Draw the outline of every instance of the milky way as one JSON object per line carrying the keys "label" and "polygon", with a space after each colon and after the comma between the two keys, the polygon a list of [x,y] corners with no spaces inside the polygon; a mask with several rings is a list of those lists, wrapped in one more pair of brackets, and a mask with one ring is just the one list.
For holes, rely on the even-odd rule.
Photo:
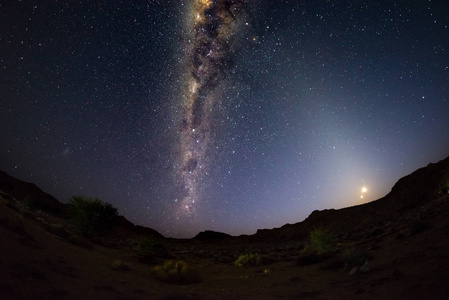
{"label": "milky way", "polygon": [[208,175],[211,156],[210,146],[215,134],[214,129],[214,113],[221,95],[219,87],[223,85],[223,81],[227,78],[228,72],[233,67],[233,57],[236,46],[236,37],[243,26],[248,26],[248,16],[245,2],[228,0],[211,1],[205,0],[197,0],[192,3],[188,16],[187,25],[189,34],[186,47],[186,65],[183,78],[186,90],[182,98],[182,114],[178,130],[180,137],[179,145],[180,161],[177,167],[178,181],[181,191],[180,214],[192,215],[195,211],[195,207],[200,199],[202,181]]}

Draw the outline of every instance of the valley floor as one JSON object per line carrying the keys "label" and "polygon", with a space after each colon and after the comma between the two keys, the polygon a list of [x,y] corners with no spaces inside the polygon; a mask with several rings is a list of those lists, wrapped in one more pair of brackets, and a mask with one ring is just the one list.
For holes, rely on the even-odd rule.
{"label": "valley floor", "polygon": [[[108,246],[97,244],[81,238],[69,238],[62,236],[47,226],[53,221],[50,216],[22,213],[7,205],[6,201],[0,202],[0,299],[380,299],[447,299],[449,295],[449,197],[445,196],[435,200],[409,214],[396,223],[379,220],[378,229],[360,228],[355,230],[367,232],[357,240],[341,237],[334,252],[304,259],[301,254],[305,241],[293,241],[277,242],[263,241],[255,243],[243,242],[237,239],[228,241],[167,240],[163,242],[172,260],[182,260],[195,269],[201,278],[198,282],[182,285],[160,281],[154,273],[154,265],[161,263],[166,259],[161,258],[151,262],[145,262],[123,243],[115,242]],[[233,262],[244,253],[258,253],[262,258],[257,266],[237,267]]]}

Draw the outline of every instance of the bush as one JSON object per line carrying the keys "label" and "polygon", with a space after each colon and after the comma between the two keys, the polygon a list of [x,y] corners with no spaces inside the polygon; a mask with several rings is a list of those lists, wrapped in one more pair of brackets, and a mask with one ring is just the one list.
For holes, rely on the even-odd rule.
{"label": "bush", "polygon": [[169,260],[164,263],[163,265],[157,266],[153,268],[153,273],[156,278],[157,279],[163,282],[174,284],[181,284],[181,285],[194,283],[202,281],[197,269],[191,267],[185,262],[181,260],[177,261]]}
{"label": "bush", "polygon": [[315,229],[310,232],[310,240],[308,245],[306,246],[306,250],[311,252],[315,252],[319,254],[327,253],[328,252],[332,251],[335,247],[335,239],[333,235],[327,230],[323,229]]}
{"label": "bush", "polygon": [[107,233],[115,224],[118,214],[117,209],[110,204],[103,202],[97,198],[88,198],[81,196],[74,196],[69,200],[68,207],[68,213],[70,222],[80,234],[86,237],[92,237],[101,236]]}
{"label": "bush", "polygon": [[255,254],[249,253],[251,254],[246,254],[240,255],[236,261],[234,263],[236,266],[241,267],[256,266],[260,264],[261,260],[261,258],[259,254]]}

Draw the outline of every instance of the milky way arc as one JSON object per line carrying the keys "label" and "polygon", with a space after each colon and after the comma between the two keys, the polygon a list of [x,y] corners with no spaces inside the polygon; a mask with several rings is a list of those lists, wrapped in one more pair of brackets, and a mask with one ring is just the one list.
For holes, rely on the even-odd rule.
{"label": "milky way arc", "polygon": [[191,3],[186,24],[188,35],[185,54],[186,65],[183,71],[183,79],[185,86],[185,91],[182,96],[182,106],[178,128],[179,139],[178,148],[179,158],[176,168],[178,185],[180,192],[178,203],[180,204],[178,216],[193,215],[196,207],[201,197],[201,187],[205,177],[209,175],[211,158],[210,147],[214,137],[214,115],[220,95],[220,87],[227,76],[228,72],[233,66],[233,56],[235,52],[235,38],[244,26],[248,26],[247,3],[241,0],[196,0]]}

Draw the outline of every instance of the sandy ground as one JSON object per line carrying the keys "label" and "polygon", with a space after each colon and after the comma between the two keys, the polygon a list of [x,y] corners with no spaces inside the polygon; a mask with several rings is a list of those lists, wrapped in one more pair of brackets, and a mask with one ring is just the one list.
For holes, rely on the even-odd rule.
{"label": "sandy ground", "polygon": [[[41,212],[28,213],[18,210],[4,200],[0,202],[0,299],[381,299],[449,299],[449,197],[445,196],[415,210],[396,222],[387,223],[380,219],[377,231],[370,228],[355,228],[363,238],[340,237],[334,251],[326,255],[319,256],[318,262],[310,264],[302,258],[301,251],[306,240],[291,240],[283,242],[262,241],[252,242],[237,238],[223,241],[207,241],[166,239],[162,241],[168,251],[167,257],[144,262],[123,237],[101,245],[79,237],[56,235],[48,226],[63,221]],[[182,260],[197,271],[201,278],[199,282],[184,285],[162,282],[153,273],[154,266],[168,259]],[[258,253],[263,258],[259,265],[248,267],[236,267],[233,262],[244,253]],[[343,258],[349,253],[357,262],[350,264]],[[114,265],[119,261],[128,267],[121,268]]]}

